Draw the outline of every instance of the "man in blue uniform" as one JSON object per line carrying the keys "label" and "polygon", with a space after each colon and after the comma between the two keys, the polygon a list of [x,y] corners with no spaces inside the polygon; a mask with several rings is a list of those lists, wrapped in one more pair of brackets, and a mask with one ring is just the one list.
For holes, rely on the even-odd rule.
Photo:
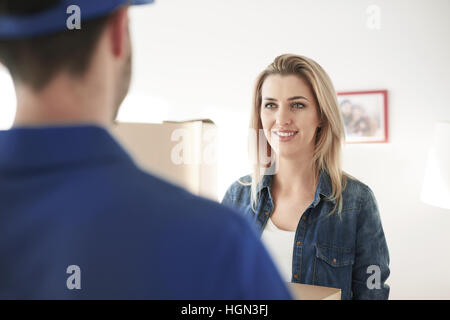
{"label": "man in blue uniform", "polygon": [[128,6],[152,1],[31,0],[0,0],[0,61],[9,69],[15,84],[18,104],[14,127],[10,130],[0,132],[0,299],[285,299],[290,299],[289,293],[267,253],[247,223],[238,214],[215,203],[195,196],[138,169],[132,160],[107,131],[127,93],[131,75],[131,46],[128,28]]}

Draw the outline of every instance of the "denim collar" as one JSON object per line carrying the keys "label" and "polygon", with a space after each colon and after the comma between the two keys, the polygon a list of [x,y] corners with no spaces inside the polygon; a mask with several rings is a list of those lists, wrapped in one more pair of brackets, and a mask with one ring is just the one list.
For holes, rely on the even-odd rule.
{"label": "denim collar", "polygon": [[[328,173],[324,168],[320,172],[319,182],[317,187],[312,205],[314,208],[318,204],[322,197],[329,197],[331,194],[331,180]],[[261,182],[257,185],[257,193],[262,192],[260,191],[266,188],[271,198],[270,190],[272,185],[274,175],[264,175]],[[334,204],[335,204],[335,200],[329,200]]]}

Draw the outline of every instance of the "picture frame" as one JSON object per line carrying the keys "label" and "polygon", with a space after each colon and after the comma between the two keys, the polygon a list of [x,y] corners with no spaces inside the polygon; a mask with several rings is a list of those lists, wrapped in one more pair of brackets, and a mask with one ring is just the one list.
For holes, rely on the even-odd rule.
{"label": "picture frame", "polygon": [[367,91],[352,91],[338,92],[337,95],[339,108],[341,112],[344,123],[346,138],[346,143],[350,144],[357,143],[385,143],[389,142],[388,131],[388,90],[369,90]]}

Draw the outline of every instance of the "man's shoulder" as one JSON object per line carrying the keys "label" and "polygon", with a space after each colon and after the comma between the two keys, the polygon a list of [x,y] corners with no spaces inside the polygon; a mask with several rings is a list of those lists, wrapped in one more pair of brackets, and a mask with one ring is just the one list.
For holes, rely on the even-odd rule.
{"label": "man's shoulder", "polygon": [[[75,188],[72,184],[67,187],[66,194],[76,192],[79,198],[91,199],[91,194],[95,194],[98,203],[94,206],[105,208],[102,212],[110,216],[114,215],[120,219],[123,215],[140,217],[139,219],[151,220],[155,223],[166,224],[189,220],[196,221],[198,225],[220,223],[233,223],[237,214],[231,209],[221,205],[217,202],[195,195],[180,186],[165,179],[149,171],[144,170],[131,162],[125,161],[119,161],[109,164],[93,166],[88,170],[84,170],[83,174],[77,173],[77,185],[84,186]],[[92,202],[86,202],[87,211],[93,206]]]}
{"label": "man's shoulder", "polygon": [[141,170],[137,170],[135,180],[130,182],[133,186],[134,192],[139,196],[136,198],[146,204],[151,211],[158,211],[163,212],[166,216],[179,221],[184,221],[189,220],[191,225],[194,223],[198,226],[206,225],[210,230],[215,225],[223,227],[226,225],[239,225],[241,222],[240,218],[233,209],[228,208],[210,199],[195,195],[181,187],[152,174]]}
{"label": "man's shoulder", "polygon": [[133,239],[123,239],[129,245],[134,247],[142,245],[134,240],[138,238],[149,247],[149,243],[158,243],[171,250],[177,248],[181,250],[190,250],[193,255],[203,251],[207,256],[217,256],[224,253],[219,250],[215,250],[211,243],[215,243],[219,246],[224,243],[228,244],[228,250],[235,250],[245,243],[250,244],[255,241],[247,236],[250,229],[247,222],[234,210],[222,205],[215,201],[195,195],[186,190],[151,173],[138,169],[129,169],[123,168],[121,173],[109,178],[108,183],[102,182],[106,189],[99,192],[104,203],[95,205],[106,209],[96,211],[95,215],[83,214],[83,218],[93,223],[98,237],[108,238],[112,230],[116,233],[125,230],[133,230]]}

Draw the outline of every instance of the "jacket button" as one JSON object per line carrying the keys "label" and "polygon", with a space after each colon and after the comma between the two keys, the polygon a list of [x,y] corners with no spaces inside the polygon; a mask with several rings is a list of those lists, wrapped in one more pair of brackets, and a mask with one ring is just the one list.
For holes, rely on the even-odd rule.
{"label": "jacket button", "polygon": [[296,279],[298,279],[298,274],[294,274],[293,277]]}
{"label": "jacket button", "polygon": [[337,262],[336,258],[333,258],[333,263],[336,263]]}
{"label": "jacket button", "polygon": [[296,246],[298,246],[302,245],[301,244],[300,240],[299,242],[298,240],[296,244],[298,245]]}
{"label": "jacket button", "polygon": [[269,216],[270,213],[269,212],[265,212],[265,215],[268,216]]}

